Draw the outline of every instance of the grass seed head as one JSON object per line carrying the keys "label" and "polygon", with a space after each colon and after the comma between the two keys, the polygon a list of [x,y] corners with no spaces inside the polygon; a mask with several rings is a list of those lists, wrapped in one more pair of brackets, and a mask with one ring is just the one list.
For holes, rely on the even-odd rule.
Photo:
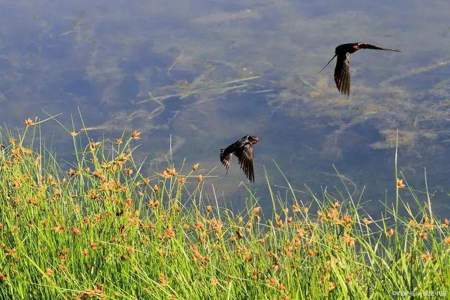
{"label": "grass seed head", "polygon": [[404,183],[403,179],[401,179],[397,178],[396,183],[396,188],[398,189],[402,189],[406,187],[405,183]]}
{"label": "grass seed head", "polygon": [[216,277],[212,277],[210,281],[211,285],[213,286],[217,286],[219,283],[218,279]]}
{"label": "grass seed head", "polygon": [[30,127],[28,126],[33,126],[35,125],[35,121],[30,118],[26,118],[24,122],[25,126]]}
{"label": "grass seed head", "polygon": [[133,130],[131,134],[131,139],[134,140],[140,140],[141,138],[141,131],[137,130]]}
{"label": "grass seed head", "polygon": [[395,232],[394,228],[390,228],[386,230],[386,235],[387,237],[391,237],[394,236]]}

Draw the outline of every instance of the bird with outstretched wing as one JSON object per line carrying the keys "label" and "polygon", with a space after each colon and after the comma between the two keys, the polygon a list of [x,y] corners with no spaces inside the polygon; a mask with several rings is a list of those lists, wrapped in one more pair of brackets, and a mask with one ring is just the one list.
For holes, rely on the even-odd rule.
{"label": "bird with outstretched wing", "polygon": [[320,72],[322,72],[336,57],[337,59],[334,75],[336,86],[340,93],[350,96],[351,75],[350,77],[350,55],[357,51],[361,49],[368,49],[399,52],[401,51],[394,49],[383,48],[373,45],[365,43],[348,43],[337,46],[335,50],[335,54],[323,68]]}
{"label": "bird with outstretched wing", "polygon": [[254,173],[253,160],[254,156],[253,149],[253,145],[259,142],[259,138],[255,136],[246,135],[232,144],[225,148],[220,150],[220,160],[227,170],[229,169],[232,155],[235,155],[238,159],[240,166],[244,173],[251,182],[255,181]]}

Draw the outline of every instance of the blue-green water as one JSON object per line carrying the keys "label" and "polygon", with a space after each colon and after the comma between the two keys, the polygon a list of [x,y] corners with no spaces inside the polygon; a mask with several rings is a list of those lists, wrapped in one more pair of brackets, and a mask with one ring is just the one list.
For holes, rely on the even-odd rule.
{"label": "blue-green water", "polygon": [[[319,194],[326,185],[332,191],[339,183],[334,167],[346,176],[356,197],[363,190],[370,209],[376,211],[393,186],[395,131],[399,130],[399,166],[410,183],[423,191],[425,167],[435,210],[444,216],[450,211],[449,186],[450,96],[450,2],[437,0],[361,1],[277,1],[261,0],[121,1],[117,0],[99,1],[2,1],[0,5],[0,117],[5,127],[21,126],[25,118],[37,116],[42,119],[49,115],[63,113],[58,119],[70,126],[72,116],[80,129],[79,110],[93,137],[116,138],[123,130],[140,129],[143,133],[142,147],[137,151],[140,157],[149,156],[148,173],[161,168],[171,145],[173,161],[180,163],[185,157],[188,164],[200,162],[204,171],[217,167],[207,185],[209,191],[212,183],[219,200],[239,207],[246,189],[239,183],[245,180],[235,161],[228,177],[218,162],[218,150],[245,134],[259,135],[261,143],[256,146],[256,190],[262,202],[268,204],[264,175],[264,167],[283,197],[286,185],[272,161],[277,162],[298,192],[299,197],[307,199],[306,185]],[[401,48],[402,53],[359,52],[352,57],[352,97],[348,99],[338,94],[332,81],[332,66],[321,74],[317,73],[331,56],[336,45],[354,41],[364,41],[391,48]],[[47,144],[70,157],[71,139],[58,124],[44,124]]]}

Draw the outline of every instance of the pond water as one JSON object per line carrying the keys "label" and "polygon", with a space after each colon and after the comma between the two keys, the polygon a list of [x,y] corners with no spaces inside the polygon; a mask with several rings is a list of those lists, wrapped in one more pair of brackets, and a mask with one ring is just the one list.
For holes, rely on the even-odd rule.
{"label": "pond water", "polygon": [[[380,210],[379,201],[391,201],[394,182],[394,155],[397,130],[399,137],[399,167],[410,184],[418,189],[419,198],[423,198],[425,168],[435,212],[447,216],[450,211],[449,187],[450,97],[450,2],[446,0],[351,1],[217,0],[140,1],[104,0],[91,1],[21,0],[12,1],[2,0],[0,5],[0,115],[3,126],[10,128],[22,126],[24,118],[37,116],[41,119],[62,112],[58,119],[69,127],[73,119],[76,127],[81,128],[80,112],[93,137],[115,138],[125,130],[140,129],[144,136],[137,154],[150,159],[147,172],[155,171],[155,165],[170,158],[167,154],[170,146],[173,160],[179,164],[184,158],[188,164],[199,162],[204,170],[212,170],[207,189],[213,184],[220,201],[238,207],[245,197],[245,180],[235,161],[228,176],[218,162],[219,149],[246,134],[258,135],[262,140],[255,148],[256,182],[253,186],[264,205],[269,205],[265,176],[265,169],[281,196],[285,193],[286,184],[276,166],[281,169],[302,198],[309,188],[319,195],[325,189],[342,188],[336,170],[345,175],[345,180],[356,197],[363,191],[370,211]],[[318,72],[332,55],[336,45],[355,41],[369,42],[382,46],[401,49],[401,53],[361,51],[352,56],[352,96],[348,98],[338,95],[332,80],[333,66]],[[56,122],[45,124],[46,144],[70,157],[72,140]]]}

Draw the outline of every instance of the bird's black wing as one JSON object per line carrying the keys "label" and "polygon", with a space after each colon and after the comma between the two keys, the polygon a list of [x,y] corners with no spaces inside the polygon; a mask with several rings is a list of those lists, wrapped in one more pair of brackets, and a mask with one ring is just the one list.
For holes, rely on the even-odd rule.
{"label": "bird's black wing", "polygon": [[220,150],[220,160],[227,170],[227,172],[230,166],[231,155],[235,150],[235,144],[231,144],[233,145],[229,145],[227,148],[223,149]]}
{"label": "bird's black wing", "polygon": [[246,145],[234,153],[238,158],[241,168],[247,177],[251,182],[254,182],[254,177],[253,156],[253,146],[250,144],[246,144]]}
{"label": "bird's black wing", "polygon": [[396,49],[382,48],[374,45],[363,43],[362,43],[357,46],[361,49],[368,49],[379,50],[390,51],[399,52],[401,51]]}
{"label": "bird's black wing", "polygon": [[347,54],[341,54],[337,56],[337,61],[335,69],[334,77],[336,85],[336,86],[341,93],[347,95],[347,97],[350,93],[350,59],[349,61],[350,54],[346,53]]}

